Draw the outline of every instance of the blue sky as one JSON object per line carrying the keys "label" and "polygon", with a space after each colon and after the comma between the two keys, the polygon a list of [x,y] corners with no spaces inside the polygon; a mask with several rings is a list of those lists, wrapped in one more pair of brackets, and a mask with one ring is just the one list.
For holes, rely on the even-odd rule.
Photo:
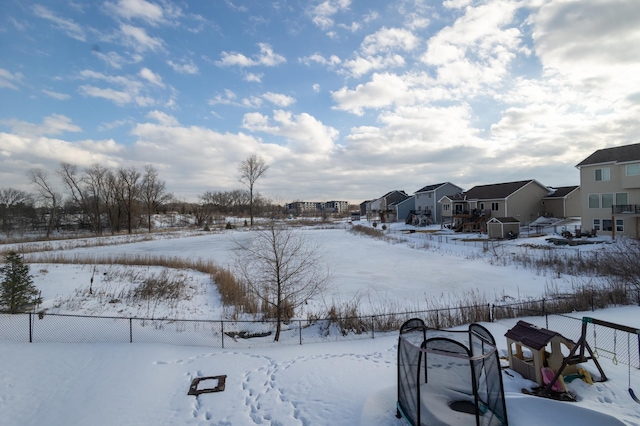
{"label": "blue sky", "polygon": [[81,169],[97,163],[114,168],[152,164],[179,199],[193,200],[206,191],[239,189],[237,165],[251,154],[261,155],[271,167],[257,185],[260,192],[278,202],[373,199],[395,188],[411,193],[426,185],[448,181],[468,189],[475,185],[534,178],[549,187],[580,183],[576,164],[597,149],[638,142],[640,87],[640,9],[632,0],[521,0],[374,1],[338,0],[314,1],[172,1],[166,0],[50,1],[4,0],[0,10],[0,186],[31,190],[27,170],[40,167],[54,177],[61,161],[75,164]]}

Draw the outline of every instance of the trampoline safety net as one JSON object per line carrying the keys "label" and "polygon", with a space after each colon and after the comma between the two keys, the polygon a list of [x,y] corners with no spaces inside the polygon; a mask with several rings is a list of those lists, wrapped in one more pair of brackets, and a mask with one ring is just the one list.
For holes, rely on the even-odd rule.
{"label": "trampoline safety net", "polygon": [[507,425],[507,417],[499,358],[494,338],[487,329],[478,324],[471,324],[467,330],[456,331],[429,329],[421,319],[413,318],[404,323],[400,330],[398,349],[398,389],[397,414],[413,426],[447,424],[465,424],[482,426]]}

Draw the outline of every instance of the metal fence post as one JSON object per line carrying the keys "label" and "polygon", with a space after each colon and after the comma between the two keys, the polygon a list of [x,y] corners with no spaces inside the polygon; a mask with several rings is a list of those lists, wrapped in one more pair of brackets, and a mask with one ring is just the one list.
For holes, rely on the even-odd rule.
{"label": "metal fence post", "polygon": [[299,324],[299,344],[302,345],[302,320],[298,320]]}
{"label": "metal fence post", "polygon": [[371,321],[372,339],[376,338],[375,337],[375,317],[373,316],[371,316]]}
{"label": "metal fence post", "polygon": [[224,320],[222,320],[221,323],[221,333],[222,345],[222,349],[224,349]]}
{"label": "metal fence post", "polygon": [[132,323],[132,318],[129,318],[129,325],[130,339],[130,343],[134,342],[133,341]]}
{"label": "metal fence post", "polygon": [[32,313],[29,313],[29,342],[32,343],[33,333],[33,328]]}

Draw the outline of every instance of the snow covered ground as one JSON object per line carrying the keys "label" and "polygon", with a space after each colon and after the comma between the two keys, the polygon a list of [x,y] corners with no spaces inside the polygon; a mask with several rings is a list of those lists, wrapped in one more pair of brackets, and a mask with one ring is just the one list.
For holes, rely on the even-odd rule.
{"label": "snow covered ground", "polygon": [[[227,349],[140,343],[101,343],[97,344],[0,342],[0,423],[10,425],[201,425],[351,425],[392,426],[404,424],[395,417],[397,332],[370,339],[241,349]],[[334,266],[333,289],[321,299],[315,300],[308,309],[319,309],[334,300],[341,301],[359,300],[362,306],[373,311],[389,302],[406,308],[424,307],[431,298],[455,300],[470,291],[481,292],[491,301],[507,295],[515,298],[543,296],[547,288],[570,289],[580,278],[543,274],[514,265],[496,266],[485,257],[482,244],[463,244],[459,241],[431,239],[422,234],[391,233],[408,239],[403,242],[380,241],[348,233],[343,229],[316,229],[307,231],[326,245],[327,261]],[[580,399],[576,403],[560,402],[524,395],[520,390],[533,384],[511,371],[503,376],[510,425],[640,425],[640,407],[628,394],[629,383],[640,392],[640,370],[602,358],[600,362],[610,380],[592,385],[576,379],[566,386]],[[113,281],[103,282],[105,266],[97,266],[99,273],[93,274],[93,267],[53,264],[33,264],[31,271],[45,301],[42,305],[51,312],[73,312],[98,315],[142,315],[150,307],[104,303],[82,296],[94,274],[93,288],[119,285]],[[65,249],[65,255],[106,256],[123,253],[212,258],[220,265],[230,265],[234,239],[251,237],[247,231],[176,238],[162,238],[129,244]],[[222,316],[219,298],[205,275],[184,271],[195,291],[192,299],[176,310],[189,318],[210,319]],[[630,306],[572,315],[579,318],[584,315],[640,328],[640,307]],[[227,375],[225,391],[197,396],[186,395],[193,377]],[[493,333],[503,355],[507,353],[504,334],[517,320],[483,324]],[[510,241],[508,250],[532,250],[531,245],[547,243],[541,238]],[[596,378],[599,374],[592,363],[584,365]],[[582,246],[580,250],[602,250],[602,245]],[[160,316],[167,313],[158,305],[153,313]]]}

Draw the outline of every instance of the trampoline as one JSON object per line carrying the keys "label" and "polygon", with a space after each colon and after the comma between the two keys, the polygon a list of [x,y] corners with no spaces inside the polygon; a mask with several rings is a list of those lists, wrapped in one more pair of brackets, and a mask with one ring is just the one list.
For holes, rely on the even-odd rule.
{"label": "trampoline", "polygon": [[404,323],[400,330],[398,349],[398,387],[397,416],[413,426],[428,425],[465,425],[490,426],[507,425],[507,417],[499,358],[494,338],[487,329],[478,324],[471,324],[467,330],[456,331],[431,329],[427,327],[421,319],[415,318]]}

